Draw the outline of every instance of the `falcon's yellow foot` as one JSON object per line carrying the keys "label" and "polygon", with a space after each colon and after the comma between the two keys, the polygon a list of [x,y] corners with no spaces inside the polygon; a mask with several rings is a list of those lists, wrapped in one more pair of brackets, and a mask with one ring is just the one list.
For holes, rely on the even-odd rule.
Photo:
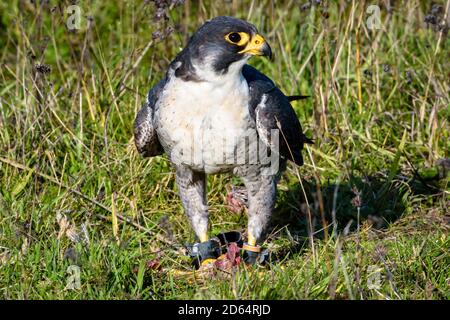
{"label": "falcon's yellow foot", "polygon": [[200,242],[205,242],[209,240],[208,234],[204,233],[206,234],[203,234],[199,236]]}
{"label": "falcon's yellow foot", "polygon": [[221,255],[216,259],[218,260],[222,260],[226,258],[227,254],[225,253]]}
{"label": "falcon's yellow foot", "polygon": [[209,258],[207,259],[206,259],[201,262],[201,266],[205,266],[213,263],[216,263],[214,262],[218,260],[213,258]]}
{"label": "falcon's yellow foot", "polygon": [[253,246],[255,247],[256,245],[256,238],[254,238],[250,233],[248,236],[248,245]]}

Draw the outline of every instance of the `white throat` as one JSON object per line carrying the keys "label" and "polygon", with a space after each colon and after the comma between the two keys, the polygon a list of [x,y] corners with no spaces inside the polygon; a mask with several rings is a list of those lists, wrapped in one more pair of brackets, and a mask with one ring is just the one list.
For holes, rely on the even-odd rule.
{"label": "white throat", "polygon": [[193,65],[194,66],[196,75],[203,81],[214,83],[221,85],[233,82],[242,81],[242,68],[247,62],[249,58],[247,58],[231,63],[225,73],[218,73],[214,70],[212,66],[212,62],[207,60],[203,61],[200,68],[195,62]]}

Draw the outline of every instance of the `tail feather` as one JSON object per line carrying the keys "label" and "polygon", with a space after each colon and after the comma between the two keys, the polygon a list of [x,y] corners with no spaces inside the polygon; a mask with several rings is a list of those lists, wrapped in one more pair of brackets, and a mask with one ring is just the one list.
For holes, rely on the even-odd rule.
{"label": "tail feather", "polygon": [[290,102],[298,100],[306,99],[310,97],[311,96],[301,95],[295,95],[291,96],[287,96],[287,97],[289,101]]}

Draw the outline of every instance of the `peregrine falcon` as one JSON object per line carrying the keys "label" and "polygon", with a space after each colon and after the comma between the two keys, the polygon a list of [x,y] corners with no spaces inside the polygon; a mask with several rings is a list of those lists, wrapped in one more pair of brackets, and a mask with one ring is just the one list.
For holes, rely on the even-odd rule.
{"label": "peregrine falcon", "polygon": [[[176,172],[176,181],[181,202],[199,242],[198,252],[206,251],[201,260],[217,259],[215,249],[211,250],[211,240],[208,235],[208,209],[206,195],[206,175],[231,172],[242,179],[248,194],[248,240],[242,246],[248,262],[253,263],[260,250],[260,244],[264,239],[264,232],[274,209],[277,183],[288,159],[301,167],[303,160],[301,152],[305,143],[312,143],[302,132],[302,128],[290,103],[301,96],[288,97],[277,88],[273,81],[247,63],[252,56],[272,56],[272,51],[266,40],[251,23],[236,18],[221,16],[208,21],[197,30],[183,50],[172,61],[164,78],[151,89],[143,106],[137,115],[134,128],[135,143],[139,153],[145,157],[152,157],[166,153]],[[202,242],[208,244],[202,248]]]}

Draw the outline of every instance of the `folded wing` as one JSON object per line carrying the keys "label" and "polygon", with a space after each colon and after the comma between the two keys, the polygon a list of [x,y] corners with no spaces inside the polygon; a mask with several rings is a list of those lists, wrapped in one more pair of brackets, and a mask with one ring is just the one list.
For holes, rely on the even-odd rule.
{"label": "folded wing", "polygon": [[163,89],[166,81],[164,78],[149,91],[146,101],[137,115],[134,124],[134,138],[137,149],[140,154],[145,157],[151,157],[161,155],[164,151],[158,139],[153,120],[156,104]]}
{"label": "folded wing", "polygon": [[261,140],[273,151],[271,130],[278,129],[279,143],[279,153],[281,157],[292,161],[298,165],[303,165],[303,158],[301,152],[305,143],[312,143],[312,141],[303,134],[302,128],[294,110],[290,103],[290,99],[281,92],[270,79],[249,65],[243,67],[243,77],[247,80],[250,91],[250,102],[249,104],[250,114],[255,122],[258,134]]}

